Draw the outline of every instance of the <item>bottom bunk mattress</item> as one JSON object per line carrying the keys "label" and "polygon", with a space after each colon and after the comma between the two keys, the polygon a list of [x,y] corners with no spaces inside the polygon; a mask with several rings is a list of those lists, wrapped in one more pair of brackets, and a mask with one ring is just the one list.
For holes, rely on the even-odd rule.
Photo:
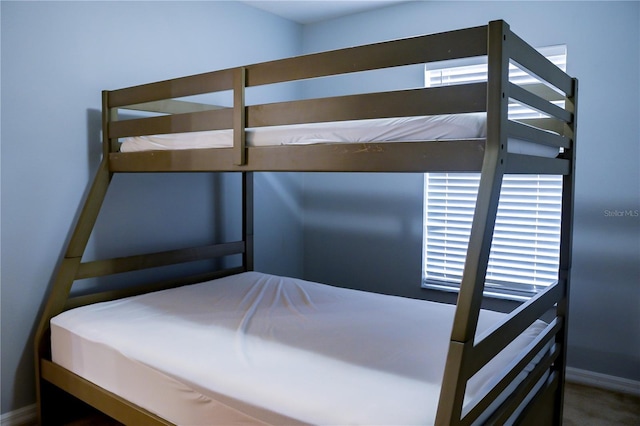
{"label": "bottom bunk mattress", "polygon": [[[62,313],[51,320],[52,354],[53,362],[159,416],[179,425],[246,424],[307,424],[426,425],[434,422],[453,320],[455,306],[346,289],[290,278],[248,272],[203,283],[81,307]],[[485,394],[496,374],[547,325],[541,321],[535,323],[469,381],[465,401],[472,401]],[[504,314],[482,310],[477,333],[481,333],[503,318]]]}

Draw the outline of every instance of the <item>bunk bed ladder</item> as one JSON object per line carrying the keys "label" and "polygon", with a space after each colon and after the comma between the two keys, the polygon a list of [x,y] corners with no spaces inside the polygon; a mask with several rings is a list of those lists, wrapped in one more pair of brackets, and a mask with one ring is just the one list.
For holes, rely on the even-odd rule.
{"label": "bunk bed ladder", "polygon": [[242,172],[242,186],[243,208],[243,222],[242,227],[244,246],[243,259],[242,263],[244,271],[254,271],[254,185],[254,176],[253,172]]}
{"label": "bunk bed ladder", "polygon": [[[541,59],[534,49],[524,50],[522,40],[512,33],[504,21],[493,21],[488,27],[487,137],[478,193],[465,264],[461,283],[435,423],[439,426],[472,424],[538,352],[541,358],[528,376],[517,387],[516,391],[484,421],[488,424],[504,424],[520,406],[524,407],[515,417],[516,423],[531,424],[543,423],[561,425],[566,358],[566,335],[570,272],[574,183],[577,92],[577,79],[558,78],[558,71]],[[560,256],[558,281],[510,313],[507,319],[475,342],[503,175],[511,172],[563,174]],[[565,149],[557,161],[509,154],[507,149],[509,133],[523,132],[522,126],[508,119],[508,105],[510,96],[535,108],[539,107],[564,124],[562,135],[542,142]],[[463,415],[463,404],[468,380],[509,343],[504,336],[516,337],[549,309],[555,309],[555,317],[530,347],[519,356],[484,398]],[[532,65],[534,69],[528,69],[565,93],[565,109],[559,109],[509,82],[509,65],[511,58],[525,67]],[[526,403],[527,395],[535,395]],[[552,410],[538,408],[552,406]]]}

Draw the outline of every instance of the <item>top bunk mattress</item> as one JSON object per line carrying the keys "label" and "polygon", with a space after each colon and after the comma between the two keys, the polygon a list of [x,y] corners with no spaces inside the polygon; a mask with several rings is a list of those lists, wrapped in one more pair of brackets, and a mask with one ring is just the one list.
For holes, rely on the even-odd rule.
{"label": "top bunk mattress", "polygon": [[[177,424],[213,424],[214,415],[221,424],[239,420],[273,424],[395,424],[400,425],[433,424],[448,348],[455,306],[351,290],[295,279],[248,272],[208,282],[87,306],[62,313],[51,320],[53,362]],[[469,381],[465,400],[470,401],[483,395],[495,375],[547,325],[538,320]],[[477,333],[481,333],[503,318],[504,314],[482,310]],[[173,390],[162,399],[162,386]]]}
{"label": "top bunk mattress", "polygon": [[[467,139],[481,139],[486,137],[486,113],[457,114],[360,120],[253,128],[246,129],[246,146],[304,145],[326,143],[406,142],[429,141],[451,141]],[[228,148],[233,146],[233,130],[216,130],[208,131],[142,136],[123,138],[120,150],[126,152],[220,148]],[[550,157],[556,157],[559,149],[515,139],[509,141],[508,148],[510,153]]]}

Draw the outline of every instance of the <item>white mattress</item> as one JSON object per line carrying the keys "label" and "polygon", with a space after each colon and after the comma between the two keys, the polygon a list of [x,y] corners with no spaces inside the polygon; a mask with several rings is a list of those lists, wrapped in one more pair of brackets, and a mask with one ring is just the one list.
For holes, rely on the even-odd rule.
{"label": "white mattress", "polygon": [[[450,335],[454,306],[350,290],[299,280],[249,272],[210,282],[82,307],[61,314],[51,320],[53,361],[81,376],[178,425],[244,424],[407,425],[433,425]],[[544,328],[544,322],[537,322],[469,381],[466,401],[484,395],[489,379]],[[502,318],[503,314],[482,310],[478,328],[480,333]]]}
{"label": "white mattress", "polygon": [[[469,113],[463,114],[379,119],[264,127],[247,129],[246,142],[248,146],[300,145],[324,143],[339,143],[435,141],[486,138],[486,113]],[[233,130],[212,131],[181,133],[123,138],[121,152],[215,148],[233,147]],[[508,152],[549,157],[556,157],[559,149],[516,139],[509,141]]]}

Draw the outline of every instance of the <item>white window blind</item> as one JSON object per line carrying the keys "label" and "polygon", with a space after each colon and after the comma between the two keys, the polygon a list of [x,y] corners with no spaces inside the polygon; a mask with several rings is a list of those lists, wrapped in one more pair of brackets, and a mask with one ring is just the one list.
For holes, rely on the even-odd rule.
{"label": "white window blind", "polygon": [[[503,182],[486,280],[486,292],[509,297],[526,297],[556,281],[559,256],[560,230],[560,212],[562,188],[562,177],[543,175],[506,175]],[[479,183],[479,174],[441,173],[427,173],[425,179],[425,219],[424,264],[425,286],[456,289],[462,276]]]}
{"label": "white window blind", "polygon": [[[516,299],[526,298],[556,281],[559,259],[561,199],[562,193],[562,176],[536,175],[504,175],[486,280],[485,294]],[[424,235],[423,260],[423,287],[457,291],[461,281],[480,178],[479,173],[426,173],[425,178]],[[426,86],[456,84],[487,80],[486,63],[425,70]],[[566,68],[566,49],[562,46],[540,49],[548,58],[562,69]],[[515,104],[509,108],[510,119],[538,117],[538,113]],[[509,80],[521,82],[536,81],[513,65]]]}

